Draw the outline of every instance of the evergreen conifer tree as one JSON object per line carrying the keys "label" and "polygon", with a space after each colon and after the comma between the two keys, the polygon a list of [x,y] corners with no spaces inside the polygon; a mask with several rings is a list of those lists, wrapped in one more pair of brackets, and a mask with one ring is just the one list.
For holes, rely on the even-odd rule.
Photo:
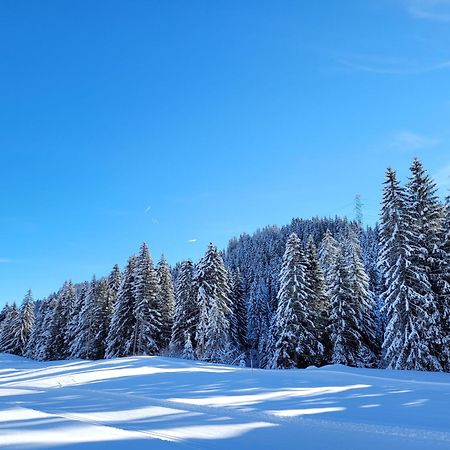
{"label": "evergreen conifer tree", "polygon": [[421,264],[417,265],[417,256],[420,251],[417,240],[417,221],[412,218],[404,190],[400,185],[393,170],[388,168],[385,179],[380,225],[380,260],[379,265],[382,272],[385,287],[383,292],[384,306],[387,322],[384,336],[383,351],[384,367],[399,369],[424,370],[441,370],[441,365],[434,352],[434,342],[429,339],[427,328],[431,325],[429,311],[431,286],[426,272]]}
{"label": "evergreen conifer tree", "polygon": [[137,262],[137,258],[133,255],[128,260],[127,266],[125,268],[115,304],[107,339],[105,358],[129,356],[133,353],[133,348],[135,340],[134,337],[136,323],[135,312],[135,297],[134,293],[135,285],[135,271]]}
{"label": "evergreen conifer tree", "polygon": [[247,309],[245,299],[245,294],[243,286],[243,281],[239,269],[230,272],[230,286],[231,306],[232,312],[230,322],[230,330],[233,346],[241,351],[245,351],[247,347]]}
{"label": "evergreen conifer tree", "polygon": [[170,346],[171,353],[177,355],[182,353],[186,343],[185,332],[189,333],[191,341],[195,336],[196,327],[198,322],[198,308],[196,302],[193,275],[194,277],[194,269],[192,261],[188,260],[181,263],[178,272],[175,293],[175,309]]}
{"label": "evergreen conifer tree", "polygon": [[159,286],[158,297],[159,309],[161,316],[161,321],[160,348],[163,349],[167,348],[170,342],[174,318],[175,300],[172,276],[170,268],[164,256],[162,256],[158,264],[157,270]]}
{"label": "evergreen conifer tree", "polygon": [[228,280],[228,274],[221,255],[214,245],[210,244],[204,256],[200,261],[196,270],[196,282],[198,290],[197,302],[200,309],[200,315],[197,327],[196,339],[197,343],[197,353],[200,358],[215,362],[224,362],[229,358],[231,353],[230,342],[230,324],[229,319],[231,315],[231,307],[230,292]]}
{"label": "evergreen conifer tree", "polygon": [[25,355],[27,345],[34,323],[34,302],[31,290],[29,290],[26,295],[19,311],[18,312],[17,317],[13,324],[14,325],[12,347],[11,352],[18,355]]}
{"label": "evergreen conifer tree", "polygon": [[292,233],[287,242],[280,275],[280,289],[278,295],[278,305],[273,329],[274,353],[271,363],[271,368],[283,368],[304,367],[318,362],[322,358],[323,348],[317,337],[315,328],[312,318],[311,308],[314,307],[310,303],[312,297],[306,278],[306,263],[301,242],[295,233]]}
{"label": "evergreen conifer tree", "polygon": [[133,291],[135,302],[134,314],[135,318],[134,332],[133,355],[153,355],[159,353],[160,345],[165,341],[162,337],[162,321],[160,291],[157,272],[154,267],[147,244],[143,243],[136,263],[134,284]]}

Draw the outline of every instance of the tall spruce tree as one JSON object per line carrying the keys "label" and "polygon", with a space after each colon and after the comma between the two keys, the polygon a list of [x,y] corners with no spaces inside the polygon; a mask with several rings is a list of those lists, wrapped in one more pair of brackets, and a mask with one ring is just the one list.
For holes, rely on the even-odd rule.
{"label": "tall spruce tree", "polygon": [[327,229],[320,244],[319,249],[319,260],[321,268],[324,274],[327,290],[330,288],[330,281],[331,275],[330,273],[334,264],[340,249],[340,245],[331,232],[330,229]]}
{"label": "tall spruce tree", "polygon": [[113,268],[107,279],[107,288],[108,296],[107,301],[105,307],[105,315],[107,323],[107,329],[109,329],[113,313],[118,291],[120,287],[122,274],[118,265],[116,263]]}
{"label": "tall spruce tree", "polygon": [[71,281],[67,281],[57,294],[55,302],[55,309],[52,320],[52,326],[53,332],[52,341],[52,346],[55,358],[62,359],[67,358],[71,356],[68,331],[71,319],[74,313],[76,298],[75,289]]}
{"label": "tall spruce tree", "polygon": [[70,349],[73,357],[87,359],[98,359],[99,357],[97,344],[98,343],[95,338],[98,330],[101,326],[102,318],[98,316],[98,282],[94,277],[90,283],[82,306],[78,318],[78,325],[76,331],[76,339],[72,341]]}
{"label": "tall spruce tree", "polygon": [[19,311],[15,303],[11,305],[6,307],[6,313],[0,331],[0,352],[9,353],[15,353],[15,331],[19,314]]}
{"label": "tall spruce tree", "polygon": [[147,244],[143,243],[136,263],[135,274],[135,278],[133,290],[135,302],[134,312],[135,316],[133,350],[133,355],[153,355],[158,353],[161,345],[165,342],[162,336],[162,320],[160,290],[157,271],[154,267],[150,253]]}
{"label": "tall spruce tree", "polygon": [[230,325],[231,308],[230,291],[228,280],[228,274],[221,255],[214,245],[210,244],[204,256],[197,265],[195,278],[198,291],[197,301],[200,309],[200,315],[196,333],[197,349],[197,354],[199,358],[214,362],[227,362],[231,358]]}
{"label": "tall spruce tree", "polygon": [[441,251],[444,252],[445,258],[442,262],[440,286],[439,287],[440,292],[439,301],[442,308],[442,319],[443,323],[442,328],[443,337],[441,354],[442,358],[442,364],[446,371],[450,372],[450,196],[447,196],[445,206],[444,222],[443,231],[443,236],[441,246]]}
{"label": "tall spruce tree", "polygon": [[250,287],[248,312],[247,317],[248,317],[247,332],[250,347],[251,347],[250,355],[251,363],[260,367],[265,367],[269,364],[270,352],[266,347],[267,342],[270,337],[269,333],[271,325],[270,297],[267,284],[258,279],[253,282]]}
{"label": "tall spruce tree", "polygon": [[161,316],[160,348],[163,349],[167,348],[170,342],[174,319],[175,301],[173,281],[170,267],[163,254],[157,266],[157,270],[159,287],[158,297],[159,309]]}
{"label": "tall spruce tree", "polygon": [[247,348],[247,309],[245,299],[245,295],[242,278],[239,269],[230,272],[230,288],[231,306],[232,312],[230,320],[230,332],[234,347],[239,350],[245,352]]}
{"label": "tall spruce tree", "polygon": [[[195,295],[194,282],[194,267],[192,261],[188,260],[182,262],[179,268],[176,282],[175,297],[175,309],[170,346],[171,353],[175,355],[180,355],[184,350],[186,343],[186,331],[190,340],[195,341],[195,332],[198,320],[199,313]],[[194,342],[192,342],[194,348]]]}
{"label": "tall spruce tree", "polygon": [[324,362],[328,360],[330,353],[330,343],[327,328],[329,322],[330,302],[327,293],[325,278],[319,262],[316,246],[312,235],[309,235],[306,250],[306,279],[311,295],[311,309],[315,316],[314,321],[317,331],[318,338],[324,347]]}
{"label": "tall spruce tree", "polygon": [[316,364],[321,359],[323,352],[323,347],[318,339],[313,321],[314,317],[312,310],[312,294],[308,287],[308,282],[306,278],[306,263],[301,242],[295,233],[291,233],[288,239],[280,273],[280,289],[278,295],[278,306],[272,333],[274,344],[274,353],[270,367],[286,369],[296,367],[305,367],[312,364]]}
{"label": "tall spruce tree", "polygon": [[399,369],[424,370],[441,370],[441,365],[434,352],[434,340],[429,340],[428,327],[434,328],[431,323],[434,319],[429,310],[431,286],[426,272],[421,264],[417,265],[417,255],[421,252],[418,240],[418,222],[411,215],[410,209],[411,205],[407,200],[404,189],[400,185],[393,170],[388,168],[384,185],[382,207],[380,223],[380,260],[379,265],[383,276],[384,290],[382,294],[385,304],[384,308],[387,322],[384,337],[383,348],[383,365],[388,368]]}
{"label": "tall spruce tree", "polygon": [[340,248],[329,270],[329,289],[328,293],[331,302],[329,332],[332,350],[331,353],[331,362],[335,364],[341,364],[361,367],[365,365],[365,355],[363,351],[362,337],[360,331],[362,328],[361,317],[358,313],[354,297],[352,282],[350,276],[346,259]]}
{"label": "tall spruce tree", "polygon": [[108,334],[105,356],[107,358],[129,356],[133,353],[134,337],[136,323],[135,312],[135,298],[134,294],[135,284],[135,270],[137,262],[137,258],[133,255],[129,259],[124,271],[120,287],[118,291],[110,326]]}
{"label": "tall spruce tree", "polygon": [[[440,359],[441,351],[441,343],[443,338],[442,317],[444,313],[443,306],[440,301],[445,294],[442,290],[443,271],[447,263],[446,253],[442,249],[441,245],[444,233],[443,227],[444,223],[444,208],[438,197],[436,184],[426,172],[418,158],[414,160],[410,168],[411,174],[406,185],[406,207],[409,213],[411,235],[413,239],[412,253],[411,257],[417,272],[425,275],[428,279],[416,284],[417,289],[424,297],[423,311],[426,319],[423,324],[423,331],[426,332],[427,345],[432,356]],[[440,371],[440,366],[435,368]]]}
{"label": "tall spruce tree", "polygon": [[359,234],[356,232],[351,232],[349,236],[345,247],[346,255],[346,267],[348,272],[351,294],[352,294],[353,308],[356,314],[360,327],[359,332],[361,336],[361,350],[362,362],[365,366],[374,367],[377,365],[377,359],[379,348],[376,338],[375,320],[376,316],[374,297],[373,293],[370,289],[370,281],[363,262]]}
{"label": "tall spruce tree", "polygon": [[12,349],[11,352],[20,355],[24,355],[26,351],[26,347],[34,324],[34,302],[31,290],[29,290],[26,295],[21,306],[21,307],[13,324],[14,328],[13,333]]}

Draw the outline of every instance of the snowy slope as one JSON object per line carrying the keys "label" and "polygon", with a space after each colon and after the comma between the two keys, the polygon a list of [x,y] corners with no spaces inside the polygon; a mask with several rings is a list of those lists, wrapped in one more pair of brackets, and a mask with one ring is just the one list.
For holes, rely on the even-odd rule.
{"label": "snowy slope", "polygon": [[355,369],[339,366],[286,371],[253,370],[158,357],[140,357],[96,361],[65,361],[40,363],[9,355],[0,355],[0,449],[6,449],[199,449],[365,449],[450,449],[450,374]]}

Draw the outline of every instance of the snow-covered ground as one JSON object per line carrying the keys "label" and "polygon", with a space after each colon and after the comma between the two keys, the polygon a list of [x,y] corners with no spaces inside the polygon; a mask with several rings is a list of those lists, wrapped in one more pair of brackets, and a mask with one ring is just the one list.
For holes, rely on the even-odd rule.
{"label": "snow-covered ground", "polygon": [[251,449],[396,449],[450,449],[450,374],[356,369],[339,366],[286,371],[254,370],[158,357],[140,357],[95,361],[65,361],[41,363],[9,355],[0,355],[0,446],[1,450],[20,449],[181,449],[219,449],[228,450]]}

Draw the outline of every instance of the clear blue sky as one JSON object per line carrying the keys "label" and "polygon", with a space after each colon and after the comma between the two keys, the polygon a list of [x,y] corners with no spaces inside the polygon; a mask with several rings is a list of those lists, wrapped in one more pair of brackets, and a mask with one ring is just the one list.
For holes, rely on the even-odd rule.
{"label": "clear blue sky", "polygon": [[449,186],[450,164],[450,6],[449,0],[244,1],[169,1],[133,0],[129,1],[3,0],[0,4],[0,149],[1,203],[0,226],[0,304],[8,300],[20,300],[30,287],[38,298],[49,294],[69,278],[77,282],[107,273],[115,262],[122,266],[143,240],[148,242],[156,260],[163,251],[171,263],[189,257],[197,260],[210,240],[223,248],[230,237],[269,224],[286,224],[294,216],[353,214],[352,200],[357,192],[362,195],[367,223],[376,221],[384,170],[392,164],[404,179],[411,160],[417,154],[444,189]]}

